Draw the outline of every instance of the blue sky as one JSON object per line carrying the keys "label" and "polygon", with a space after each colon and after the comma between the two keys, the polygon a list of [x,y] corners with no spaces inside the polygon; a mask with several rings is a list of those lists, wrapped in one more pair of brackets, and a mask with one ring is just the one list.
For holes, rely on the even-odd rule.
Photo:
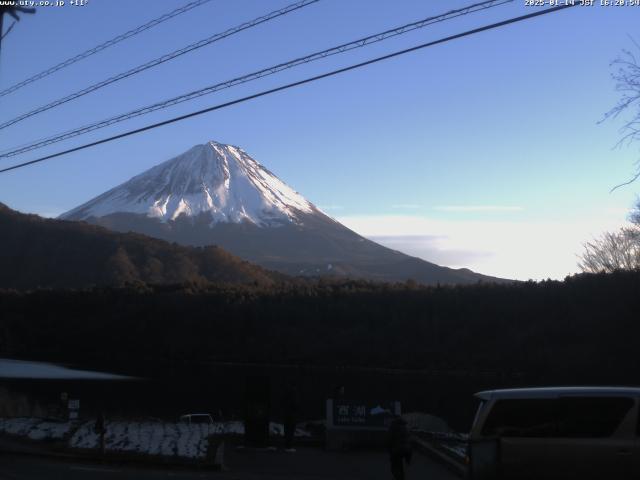
{"label": "blue sky", "polygon": [[[632,176],[639,146],[614,150],[622,120],[597,123],[617,99],[609,63],[631,44],[629,35],[639,38],[640,7],[593,7],[575,8],[440,45],[382,63],[0,176],[0,201],[16,209],[51,216],[67,210],[146,169],[209,139],[238,145],[321,208],[355,230],[392,247],[444,265],[466,267],[489,274],[525,279],[560,278],[577,271],[576,258],[582,243],[602,231],[622,225],[639,189],[637,184],[609,193],[610,188]],[[303,55],[473,2],[427,1],[322,0],[316,4],[200,50],[0,131],[0,151]],[[215,0],[1,99],[0,120],[6,120],[175,49],[291,3],[277,0]],[[41,7],[35,16],[25,17],[4,40],[0,60],[0,88],[7,87],[58,62],[186,3],[172,0],[90,0],[85,7]],[[218,103],[474,27],[534,11],[519,1],[430,27],[375,45],[196,100],[13,159],[20,161]]]}

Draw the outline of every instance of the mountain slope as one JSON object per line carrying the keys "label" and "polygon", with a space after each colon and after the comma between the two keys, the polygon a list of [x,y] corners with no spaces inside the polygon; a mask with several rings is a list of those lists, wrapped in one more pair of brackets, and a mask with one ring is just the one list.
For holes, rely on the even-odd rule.
{"label": "mountain slope", "polygon": [[314,206],[239,148],[214,142],[195,146],[179,156],[154,167],[88,202],[64,214],[59,218],[81,220],[93,217],[100,217],[117,212],[139,213],[163,221],[175,220],[182,215],[191,217],[207,212],[211,217],[212,223],[224,222],[237,223],[245,221],[262,226],[274,225],[295,221],[297,212],[311,213],[317,210]]}
{"label": "mountain slope", "polygon": [[211,281],[217,282],[272,284],[283,276],[250,264],[217,247],[192,248],[175,245],[159,240],[132,233],[115,233],[101,227],[74,222],[46,219],[33,215],[21,214],[0,203],[0,229],[3,233],[0,237],[0,288],[26,289],[40,287],[65,288],[86,287],[92,285],[122,285],[126,283],[139,281],[157,284]]}
{"label": "mountain slope", "polygon": [[238,147],[211,142],[191,148],[183,154],[158,165],[61,216],[65,219],[86,221],[118,231],[134,231],[165,240],[193,246],[218,245],[243,258],[268,268],[289,274],[345,276],[383,281],[404,281],[411,279],[427,284],[461,284],[500,280],[475,273],[467,269],[450,269],[383,247],[353,232],[325,214]]}

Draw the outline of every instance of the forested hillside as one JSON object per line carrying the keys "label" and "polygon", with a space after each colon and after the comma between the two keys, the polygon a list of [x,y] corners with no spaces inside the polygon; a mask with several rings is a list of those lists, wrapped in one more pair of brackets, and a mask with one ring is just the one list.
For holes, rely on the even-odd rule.
{"label": "forested hillside", "polygon": [[620,272],[612,274],[581,275],[558,281],[452,287],[421,287],[414,284],[378,284],[363,282],[294,282],[263,287],[249,286],[192,285],[155,287],[140,285],[136,288],[19,292],[5,291],[0,294],[0,355],[58,360],[98,365],[108,359],[108,366],[153,363],[157,365],[210,361],[221,361],[374,366],[479,374],[483,372],[524,373],[548,381],[640,383],[637,341],[640,335],[640,272]]}
{"label": "forested hillside", "polygon": [[0,288],[30,289],[40,287],[60,288],[98,286],[120,286],[137,282],[158,284],[192,282],[225,282],[270,284],[283,277],[247,262],[215,246],[196,248],[185,247],[133,233],[114,233],[104,228],[77,222],[44,219],[36,215],[25,215],[12,210],[0,203]]}

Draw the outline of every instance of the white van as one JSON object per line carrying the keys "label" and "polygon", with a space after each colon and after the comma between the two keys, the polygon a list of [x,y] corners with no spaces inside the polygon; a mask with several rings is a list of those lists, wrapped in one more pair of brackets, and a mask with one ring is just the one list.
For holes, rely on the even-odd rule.
{"label": "white van", "polygon": [[473,480],[496,479],[584,479],[615,480],[640,479],[640,426],[638,412],[640,400],[640,388],[618,387],[554,387],[485,391],[474,394],[481,401],[470,432],[468,456],[468,478]]}

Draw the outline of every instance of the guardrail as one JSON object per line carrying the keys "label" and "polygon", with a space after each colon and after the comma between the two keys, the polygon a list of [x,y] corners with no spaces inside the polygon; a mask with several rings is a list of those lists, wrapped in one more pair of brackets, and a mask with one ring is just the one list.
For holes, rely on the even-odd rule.
{"label": "guardrail", "polygon": [[466,478],[467,474],[467,467],[465,463],[466,451],[466,436],[459,434],[451,434],[440,432],[435,432],[413,431],[412,441],[415,449],[429,456],[446,467],[461,478]]}

